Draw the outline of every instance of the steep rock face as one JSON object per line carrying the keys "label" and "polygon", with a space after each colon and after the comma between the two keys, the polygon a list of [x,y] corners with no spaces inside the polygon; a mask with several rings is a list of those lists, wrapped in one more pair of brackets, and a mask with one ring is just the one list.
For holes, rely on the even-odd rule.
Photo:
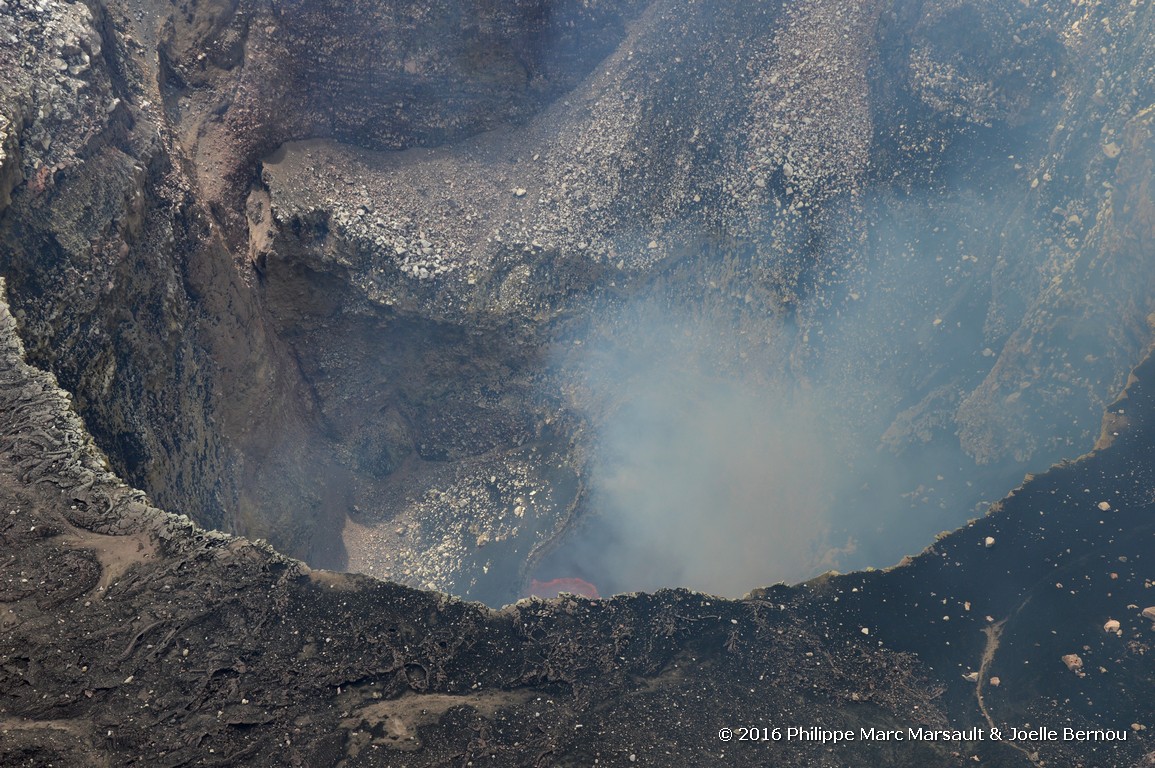
{"label": "steep rock face", "polygon": [[[822,644],[815,629],[773,604],[719,604],[711,598],[684,592],[603,603],[584,601],[529,603],[501,612],[360,577],[313,571],[262,546],[196,528],[187,518],[164,514],[113,476],[51,376],[26,365],[8,306],[0,301],[0,377],[5,398],[0,436],[8,461],[0,476],[6,511],[0,529],[10,573],[0,590],[5,612],[0,627],[0,725],[5,735],[0,751],[4,763],[60,761],[122,765],[145,757],[162,765],[209,759],[228,765],[433,764],[464,755],[529,766],[549,754],[556,760],[625,759],[627,754],[662,755],[684,738],[646,714],[698,706],[702,689],[686,676],[706,681],[714,697],[782,654]],[[887,668],[893,675],[881,687],[863,676],[863,716],[896,725],[903,709],[915,701],[924,708],[919,722],[941,722],[934,691],[911,658],[861,644],[862,653],[835,651],[856,661],[851,676]],[[830,668],[741,695],[747,706],[761,709],[829,711],[852,695],[845,674]],[[617,697],[627,679],[656,676],[666,682],[640,688],[638,700]],[[693,765],[717,752],[713,740],[704,738],[677,760]],[[754,645],[739,640],[732,615],[751,623]],[[727,633],[730,658],[711,658]],[[942,752],[933,745],[913,753],[928,759]],[[788,629],[790,638],[779,647],[766,642]],[[694,626],[703,619],[714,627],[705,636]],[[647,723],[641,732],[622,723]]]}
{"label": "steep rock face", "polygon": [[[202,522],[264,538],[315,563],[343,565],[348,543],[358,568],[499,603],[513,598],[562,534],[604,507],[592,490],[605,452],[598,441],[640,395],[599,372],[671,349],[712,380],[738,380],[758,397],[822,415],[808,432],[823,433],[825,460],[846,465],[854,494],[873,477],[861,518],[831,522],[818,545],[839,563],[890,562],[1020,476],[1091,444],[1100,412],[1151,342],[1152,286],[1141,242],[1147,235],[1149,13],[1138,7],[1004,3],[675,3],[414,5],[194,3],[159,15],[149,3],[7,5],[6,12],[3,190],[4,267],[31,358],[58,373],[118,470],[167,506],[190,508]],[[900,509],[905,539],[864,545],[861,559],[838,554],[875,527],[873,509]],[[643,317],[689,341],[645,341]]]}
{"label": "steep rock face", "polygon": [[192,240],[174,220],[169,207],[183,204],[154,116],[140,108],[141,91],[124,78],[136,63],[118,38],[104,39],[107,20],[81,4],[54,4],[47,7],[15,5],[5,11],[6,50],[15,66],[5,72],[18,79],[4,104],[10,127],[24,127],[10,173],[23,180],[3,218],[4,268],[19,304],[16,311],[32,357],[52,364],[78,397],[78,404],[126,476],[164,497],[203,508],[206,521],[222,524],[225,506],[203,483],[204,476],[221,474],[220,436],[207,431],[205,408],[208,390],[204,354],[186,332],[193,314],[175,254]]}
{"label": "steep rock face", "polygon": [[[507,765],[776,763],[857,765],[1150,763],[1152,658],[1148,618],[1152,445],[1151,360],[1134,371],[1125,395],[1100,413],[1150,343],[1150,10],[1141,6],[951,2],[746,4],[476,5],[469,13],[421,16],[418,6],[198,3],[161,13],[150,3],[0,2],[0,258],[13,308],[0,305],[0,706],[0,763],[428,765],[485,760]],[[865,507],[911,504],[901,526],[915,542],[1030,463],[1079,453],[1097,437],[1097,452],[1030,480],[985,516],[896,568],[762,589],[737,602],[680,590],[600,600],[527,601],[498,611],[362,576],[330,574],[158,510],[151,501],[325,563],[340,564],[344,540],[365,570],[498,603],[511,599],[564,532],[598,520],[599,434],[628,417],[648,376],[702,384],[691,431],[709,448],[714,379],[735,380],[757,404],[787,383],[827,406],[852,480],[913,466],[896,488],[852,488]],[[718,730],[743,724],[857,728],[1018,727],[1032,722],[1127,731],[1127,741],[912,743],[720,743]],[[791,417],[751,464],[811,455],[800,435],[822,427]],[[765,561],[761,539],[734,536],[710,562],[737,568],[744,550]],[[555,61],[543,42],[579,30]],[[357,99],[361,85],[380,78],[382,98]],[[694,510],[725,531],[719,505]]]}
{"label": "steep rock face", "polygon": [[[304,503],[322,520],[325,506],[314,490],[325,467],[310,454],[305,436],[315,432],[293,363],[268,333],[258,307],[182,169],[182,155],[169,130],[154,79],[155,61],[137,40],[149,38],[125,18],[121,7],[93,13],[81,3],[12,5],[5,12],[5,53],[13,63],[3,106],[10,126],[23,126],[18,149],[4,162],[5,178],[23,178],[0,222],[4,244],[3,261],[30,356],[52,367],[76,395],[76,403],[119,471],[169,504],[190,508],[203,524],[233,529],[277,523],[267,512]],[[311,551],[311,537],[287,527],[279,542],[288,551],[340,565],[340,546]],[[261,423],[279,425],[274,435],[252,429]]]}
{"label": "steep rock face", "polygon": [[[339,422],[377,411],[381,451],[443,461],[524,444],[551,425],[574,438],[569,460],[585,475],[591,440],[627,397],[586,392],[584,359],[557,351],[564,344],[628,337],[634,302],[679,307],[662,318],[672,324],[690,317],[718,375],[813,389],[841,431],[839,453],[885,490],[867,506],[902,509],[913,536],[881,556],[894,559],[938,528],[958,523],[942,510],[968,507],[1038,464],[1045,465],[1092,444],[1100,412],[1150,343],[1151,277],[1137,239],[1145,225],[1143,166],[1142,80],[1116,62],[1124,55],[1143,61],[1149,18],[1127,9],[975,4],[794,4],[787,10],[731,6],[655,3],[631,26],[622,46],[562,100],[517,130],[500,130],[438,149],[385,153],[322,141],[287,144],[263,161],[261,182],[250,199],[250,239],[270,311],[301,359],[326,411]],[[422,336],[433,358],[461,358],[446,326],[486,338],[464,358],[492,359],[499,376],[480,377],[480,387],[398,385],[408,374],[378,361],[413,359],[372,349],[403,345],[416,318],[432,318],[442,330]],[[404,540],[419,503],[399,511],[393,495],[370,481],[354,502],[371,518],[395,519],[384,539],[420,560],[423,544]],[[421,422],[432,403],[460,428],[439,433]],[[471,381],[469,366],[423,365],[450,381]],[[515,506],[516,492],[492,499],[492,518]],[[398,578],[407,574],[375,569],[370,545],[356,565]],[[462,499],[468,491],[443,480],[433,487]],[[328,295],[320,306],[298,300],[306,289]],[[354,353],[332,338],[365,338]],[[468,551],[477,535],[464,528],[458,545]],[[872,520],[845,525],[854,539]],[[617,353],[645,356],[625,341]],[[436,582],[461,591],[463,579]],[[1087,108],[1096,98],[1113,109]]]}
{"label": "steep rock face", "polygon": [[[288,137],[361,133],[364,143],[389,147],[441,141],[527,116],[574,83],[619,37],[630,7],[505,5],[447,14],[414,7],[286,6],[275,10],[214,3],[191,6],[155,27],[155,9],[143,4],[115,4],[93,16],[82,3],[5,8],[12,35],[6,42],[4,197],[27,177],[5,222],[6,268],[32,355],[60,373],[120,470],[168,503],[193,506],[202,522],[270,537],[288,551],[339,566],[343,558],[337,531],[349,507],[344,455],[373,454],[367,473],[380,473],[381,440],[400,433],[404,439],[382,461],[388,469],[414,447],[398,415],[354,446],[329,444],[333,427],[320,419],[288,349],[270,335],[245,253],[260,243],[244,244],[243,201],[255,158]],[[481,443],[522,443],[523,418],[502,416]],[[334,17],[350,20],[356,43],[344,44],[332,25]],[[364,135],[365,126],[394,126],[381,136]],[[370,104],[361,93],[368,85],[381,100]],[[433,445],[447,427],[430,424]],[[439,411],[425,421],[453,420]],[[392,120],[401,102],[406,121]],[[331,532],[313,541],[318,524]],[[41,259],[46,243],[57,252]]]}
{"label": "steep rock face", "polygon": [[514,3],[397,2],[381,3],[296,2],[271,5],[248,2],[193,3],[166,23],[160,45],[165,103],[196,170],[196,178],[222,222],[239,225],[240,203],[257,159],[288,139],[327,136],[366,146],[390,149],[440,144],[530,116],[569,88],[620,41],[624,24],[642,7],[642,3],[567,2],[555,3],[527,0]]}
{"label": "steep rock face", "polygon": [[[770,749],[777,764],[866,766],[1079,764],[1144,765],[1151,751],[1141,727],[1155,716],[1146,688],[1153,681],[1151,622],[1137,610],[1149,587],[1141,564],[1151,534],[1152,362],[1139,368],[1103,426],[1112,433],[1099,452],[1026,483],[990,514],[894,570],[827,577],[796,587],[775,586],[736,602],[681,590],[597,600],[524,601],[499,612],[359,576],[314,571],[261,545],[200,529],[185,518],[163,513],[111,473],[52,376],[27,365],[7,304],[0,302],[0,500],[0,540],[9,559],[0,592],[0,758],[6,764],[185,764],[425,766],[481,759],[513,765],[761,763]],[[797,734],[776,740],[722,742],[717,734],[742,722],[849,731],[856,738],[835,743]],[[1128,735],[1106,742],[1018,737],[1009,729],[1041,722]],[[910,729],[982,729],[985,738],[913,739]],[[863,735],[870,728],[904,734],[904,744]],[[1073,670],[1064,664],[1073,651],[1081,660]]]}
{"label": "steep rock face", "polygon": [[[262,164],[262,185],[249,199],[251,242],[270,314],[283,325],[326,410],[337,420],[365,425],[364,413],[410,423],[414,447],[388,447],[386,453],[412,452],[420,459],[470,458],[502,448],[505,454],[478,459],[484,466],[501,465],[523,446],[551,433],[572,441],[587,410],[613,411],[583,394],[581,363],[559,363],[558,345],[596,335],[611,336],[636,297],[662,293],[711,317],[736,313],[755,345],[710,338],[733,352],[721,365],[734,370],[748,354],[762,379],[779,379],[789,345],[779,332],[791,302],[799,302],[803,253],[784,254],[824,224],[805,209],[861,185],[865,166],[862,124],[870,122],[862,73],[870,56],[861,39],[870,34],[874,9],[808,5],[784,19],[767,6],[751,28],[746,7],[723,5],[690,8],[689,17],[675,4],[656,4],[631,28],[628,39],[576,91],[521,129],[496,131],[447,148],[383,154],[317,141],[285,145]],[[455,535],[455,548],[467,551],[517,530],[519,553],[531,552],[569,517],[569,493],[546,486],[558,500],[543,507],[526,503],[528,486],[475,494],[476,472],[424,482],[452,498],[469,498],[482,519],[510,519],[510,527],[494,534],[470,524]],[[405,487],[411,476],[364,483],[355,502],[369,524],[386,519],[355,558],[356,567],[401,578],[411,574],[379,563],[376,552],[402,549],[405,563],[431,560],[422,532],[442,514],[417,501],[398,507],[389,485]],[[403,355],[371,352],[400,346],[417,318],[429,318],[480,340],[467,365],[423,366],[444,383],[405,394]],[[757,126],[817,123],[822,114],[829,123],[813,135],[855,135],[858,155],[838,152],[838,142],[800,148],[789,173],[809,202],[784,206],[766,186],[795,150]],[[496,559],[481,551],[461,579],[453,565],[430,583],[468,591]],[[431,357],[460,360],[446,334],[429,331],[422,340]],[[795,86],[825,92],[827,101],[792,103],[782,89]],[[581,474],[590,446],[581,440],[563,458]],[[545,519],[521,526],[508,513],[521,507]],[[478,381],[475,360],[501,373]],[[746,74],[753,57],[767,70],[755,80]],[[320,304],[299,299],[309,292],[329,294]],[[438,470],[413,462],[421,479]],[[738,244],[719,247],[720,229]],[[774,146],[762,148],[749,139],[756,133]],[[367,340],[355,349],[345,345],[349,338]],[[799,45],[815,56],[800,62]],[[304,307],[317,307],[314,314],[302,322]],[[423,423],[431,411],[441,424]]]}
{"label": "steep rock face", "polygon": [[[1151,309],[1143,249],[1135,245],[1149,234],[1151,195],[1144,170],[1151,162],[1150,126],[1151,80],[1144,75],[1153,54],[1149,43],[1152,18],[1134,9],[1094,5],[1060,14],[1050,22],[1066,49],[1059,68],[1080,88],[1065,87],[1038,129],[1048,142],[1029,175],[1029,190],[1003,234],[1004,243],[997,253],[991,302],[983,328],[987,334],[1006,338],[1004,353],[983,383],[962,403],[958,415],[962,445],[981,460],[994,461],[1006,456],[1030,456],[1092,435],[1103,403],[1112,393],[1103,383],[1118,386],[1120,370],[1151,342]],[[1059,406],[1073,415],[1069,430],[1041,440],[1040,414]]]}

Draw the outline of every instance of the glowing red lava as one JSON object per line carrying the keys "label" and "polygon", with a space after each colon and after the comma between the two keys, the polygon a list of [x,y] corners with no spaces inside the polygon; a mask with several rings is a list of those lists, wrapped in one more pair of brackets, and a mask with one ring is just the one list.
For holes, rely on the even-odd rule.
{"label": "glowing red lava", "polygon": [[591,583],[580,578],[570,577],[568,578],[558,578],[543,582],[536,579],[531,579],[530,595],[543,598],[556,598],[562,593],[569,593],[595,599],[601,599],[597,588]]}

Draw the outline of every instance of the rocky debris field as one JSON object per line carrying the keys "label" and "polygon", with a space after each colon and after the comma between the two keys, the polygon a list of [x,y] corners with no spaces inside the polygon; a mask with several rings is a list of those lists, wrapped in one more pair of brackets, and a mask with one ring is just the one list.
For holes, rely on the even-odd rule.
{"label": "rocky debris field", "polygon": [[[0,763],[7,765],[892,765],[1151,765],[1152,546],[1154,272],[1150,269],[1154,12],[1143,2],[740,2],[288,2],[0,0],[0,563]],[[822,456],[824,494],[803,494],[826,529],[789,547],[818,547],[822,567],[890,563],[959,527],[892,569],[827,575],[729,600],[678,588],[612,597],[517,601],[535,581],[585,583],[616,564],[585,552],[582,573],[542,573],[622,510],[605,505],[606,436],[648,393],[646,378],[689,382],[691,455],[737,445],[719,464],[773,469],[739,439],[707,440],[718,403],[734,392],[792,412],[771,430],[777,458]],[[1002,730],[1005,741],[720,741],[721,728]],[[710,561],[734,569],[762,541],[749,537]],[[1063,729],[1126,735],[1106,742],[1045,737]]]}
{"label": "rocky debris field", "polygon": [[[492,475],[545,432],[588,489],[600,435],[627,401],[624,387],[590,388],[589,358],[561,349],[576,344],[644,358],[628,341],[637,304],[663,307],[653,324],[697,334],[702,367],[773,391],[801,388],[837,424],[839,461],[864,468],[854,489],[881,477],[872,505],[904,510],[908,541],[876,544],[890,563],[1012,486],[1023,473],[1082,452],[1093,442],[1100,414],[1150,343],[1155,308],[1141,247],[1151,202],[1140,173],[1150,153],[1148,118],[1129,93],[1141,84],[1117,63],[1124,55],[1146,61],[1148,16],[1102,4],[1066,9],[884,6],[814,2],[756,9],[757,24],[731,4],[655,3],[626,28],[620,46],[567,93],[524,121],[435,147],[385,151],[372,141],[331,136],[284,143],[259,160],[259,181],[248,190],[248,249],[271,320],[292,348],[342,451],[413,457],[411,471],[438,473],[424,459],[490,463]],[[381,532],[408,562],[433,555],[418,538],[396,537],[391,499],[409,478],[352,469],[360,482],[352,503],[393,527]],[[597,505],[582,495],[574,517],[563,504],[543,530],[563,532]],[[440,588],[457,590],[475,577],[455,578],[456,559],[440,564]],[[848,523],[845,538],[861,539],[873,524],[868,516]],[[466,596],[500,593],[504,587],[485,578]],[[521,550],[543,552],[555,544],[547,533]],[[1110,111],[1087,88],[1113,92]],[[503,515],[504,503],[488,506],[485,516]],[[423,587],[400,569],[391,576]],[[963,44],[972,31],[984,45]]]}
{"label": "rocky debris field", "polygon": [[[163,513],[112,475],[52,377],[24,363],[13,320],[5,304],[0,307],[0,439],[7,458],[0,476],[0,532],[6,559],[0,591],[0,758],[5,765],[435,765],[491,759],[504,765],[733,765],[775,760],[780,765],[912,765],[1141,764],[1155,710],[1144,692],[1153,681],[1149,556],[1151,530],[1152,362],[1140,367],[1106,423],[1102,450],[1028,481],[990,513],[896,568],[765,589],[735,601],[680,590],[596,600],[572,597],[523,601],[500,611],[364,577],[312,570],[259,544],[199,529],[185,517]],[[1019,726],[1126,731],[1123,742],[1013,741],[830,744],[817,740],[722,743],[718,731],[743,726],[890,730]]]}
{"label": "rocky debris field", "polygon": [[[879,477],[863,506],[841,497],[832,509],[901,510],[903,537],[878,540],[871,510],[841,522],[828,552],[858,540],[862,557],[831,554],[844,567],[893,562],[1004,493],[1025,472],[1086,451],[1101,414],[1151,343],[1155,309],[1143,241],[1150,233],[1149,15],[1139,6],[940,3],[570,3],[476,8],[455,16],[416,2],[375,5],[192,3],[175,15],[146,1],[12,3],[1,13],[0,195],[3,268],[30,359],[58,375],[116,472],[169,508],[187,509],[200,524],[263,539],[318,566],[359,569],[500,604],[522,594],[540,560],[583,520],[596,519],[598,442],[633,395],[621,381],[596,381],[598,358],[645,359],[646,322],[695,337],[679,354],[689,372],[814,402],[836,433],[828,450],[860,475],[841,479],[854,490]],[[482,532],[498,535],[523,488],[478,493],[477,480],[530,473],[553,501],[510,540],[520,563],[487,571]],[[420,501],[434,489],[468,512],[439,535],[449,507]],[[527,470],[525,456],[536,451],[550,471]]]}

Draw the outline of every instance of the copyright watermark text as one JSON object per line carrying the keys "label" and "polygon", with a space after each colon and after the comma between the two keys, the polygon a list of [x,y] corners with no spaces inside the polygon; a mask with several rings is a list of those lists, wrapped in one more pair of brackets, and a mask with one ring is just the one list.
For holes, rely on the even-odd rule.
{"label": "copyright watermark text", "polygon": [[908,741],[963,742],[1000,741],[1050,742],[1127,741],[1129,733],[1126,729],[1024,728],[974,727],[963,729],[934,729],[919,727],[899,729],[864,728],[856,729],[839,729],[795,726],[779,727],[741,726],[720,728],[717,738],[724,742],[809,742],[833,744],[855,741]]}

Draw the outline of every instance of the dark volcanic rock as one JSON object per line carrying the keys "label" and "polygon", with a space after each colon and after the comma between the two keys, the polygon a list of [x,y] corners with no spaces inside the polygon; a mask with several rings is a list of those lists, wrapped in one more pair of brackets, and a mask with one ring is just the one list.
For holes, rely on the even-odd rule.
{"label": "dark volcanic rock", "polygon": [[[800,586],[763,589],[738,602],[678,590],[600,600],[525,601],[499,612],[359,576],[313,571],[263,546],[198,529],[185,518],[162,513],[111,475],[53,378],[25,364],[7,306],[0,306],[0,438],[7,460],[0,477],[5,564],[0,627],[0,755],[6,765],[46,765],[54,762],[251,765],[431,765],[491,758],[505,765],[640,764],[644,765],[761,764],[768,755],[781,765],[965,765],[974,754],[986,765],[1065,764],[1136,765],[1147,748],[1139,726],[1152,721],[1152,624],[1137,611],[1150,582],[1141,567],[1151,534],[1152,363],[1137,369],[1126,396],[1113,406],[1102,450],[1028,482],[990,514],[892,571],[826,577]],[[716,735],[723,727],[870,729],[1008,728],[1028,725],[1127,731],[1127,741],[1091,744],[1073,741],[857,742],[833,746],[814,740],[722,743]],[[1060,656],[1075,648],[1087,659],[1082,676],[1064,671]],[[1101,629],[1110,616],[1121,617],[1119,636]]]}
{"label": "dark volcanic rock", "polygon": [[[1152,270],[1152,15],[1143,4],[1091,2],[541,2],[201,2],[0,0],[0,379],[0,763],[19,765],[764,765],[1138,765],[1150,760],[1151,604],[1152,412],[1155,274]],[[897,559],[1001,497],[1024,473],[1087,452],[1030,480],[985,515],[892,570],[828,576],[727,600],[689,591],[520,602],[499,611],[422,589],[509,604],[537,577],[593,580],[604,595],[638,586],[620,560],[643,559],[660,587],[680,578],[683,555],[746,585]],[[672,473],[715,476],[687,502],[704,525],[668,551],[650,541],[685,527],[673,514],[618,529],[632,504],[612,504],[606,485],[647,486],[603,438],[639,423],[691,460]],[[719,728],[1027,728],[1123,730],[1126,741],[720,742]],[[762,434],[747,443],[724,429],[738,420]],[[727,516],[746,496],[758,513],[736,523]],[[645,404],[669,405],[666,421],[646,421]],[[347,567],[393,580],[320,571]]]}
{"label": "dark volcanic rock", "polygon": [[[1125,11],[1100,21],[1092,37],[1064,42],[1059,28],[1073,21],[1068,10],[959,4],[882,7],[818,2],[760,9],[754,25],[745,6],[656,3],[632,26],[622,47],[563,99],[529,122],[437,148],[385,153],[327,141],[292,142],[266,157],[249,201],[250,239],[264,301],[334,425],[361,424],[371,413],[374,452],[440,460],[489,455],[534,441],[546,425],[577,442],[567,461],[588,479],[591,441],[625,403],[628,394],[587,392],[588,360],[556,351],[575,340],[602,349],[631,332],[633,302],[670,306],[654,325],[684,323],[720,377],[743,378],[762,388],[803,386],[826,412],[844,463],[863,467],[850,486],[876,485],[866,508],[901,510],[910,538],[890,544],[880,560],[889,563],[941,528],[959,524],[958,512],[999,494],[1026,471],[1083,451],[1093,441],[1100,414],[1152,340],[1151,275],[1141,243],[1149,227],[1146,168],[1147,115],[1087,108],[1086,89],[1139,87],[1101,48],[1122,35],[1142,48],[1147,23]],[[393,530],[418,530],[428,512],[393,500],[410,475],[385,476],[354,489],[353,504]],[[368,546],[347,535],[355,568],[400,579],[410,575],[366,550],[410,551],[403,561],[429,560],[423,544],[381,531]],[[431,584],[492,600],[493,581],[456,559]],[[338,443],[364,445],[360,430],[338,426]],[[862,539],[874,516],[846,524],[849,539]],[[624,342],[613,354],[645,356]],[[502,495],[488,515],[513,504]],[[563,525],[568,503],[551,513]],[[428,464],[409,464],[423,478]]]}
{"label": "dark volcanic rock", "polygon": [[[638,331],[637,305],[663,308],[654,323],[692,336],[686,363],[761,392],[801,391],[788,407],[820,411],[831,460],[856,467],[827,509],[863,507],[814,546],[832,553],[858,540],[862,557],[829,554],[845,566],[891,562],[1035,469],[1086,450],[1101,413],[1152,340],[1152,278],[1141,243],[1149,234],[1148,17],[1129,7],[951,3],[648,4],[413,5],[191,3],[170,14],[141,3],[9,5],[3,111],[3,266],[31,359],[58,374],[119,473],[167,507],[189,509],[201,523],[264,539],[315,564],[355,568],[498,603],[513,599],[575,520],[596,518],[598,438],[632,398],[630,387],[590,384],[590,349],[627,360],[653,354],[622,338]],[[907,536],[877,543],[874,519],[896,513]],[[765,580],[816,572],[813,564],[750,577]]]}

